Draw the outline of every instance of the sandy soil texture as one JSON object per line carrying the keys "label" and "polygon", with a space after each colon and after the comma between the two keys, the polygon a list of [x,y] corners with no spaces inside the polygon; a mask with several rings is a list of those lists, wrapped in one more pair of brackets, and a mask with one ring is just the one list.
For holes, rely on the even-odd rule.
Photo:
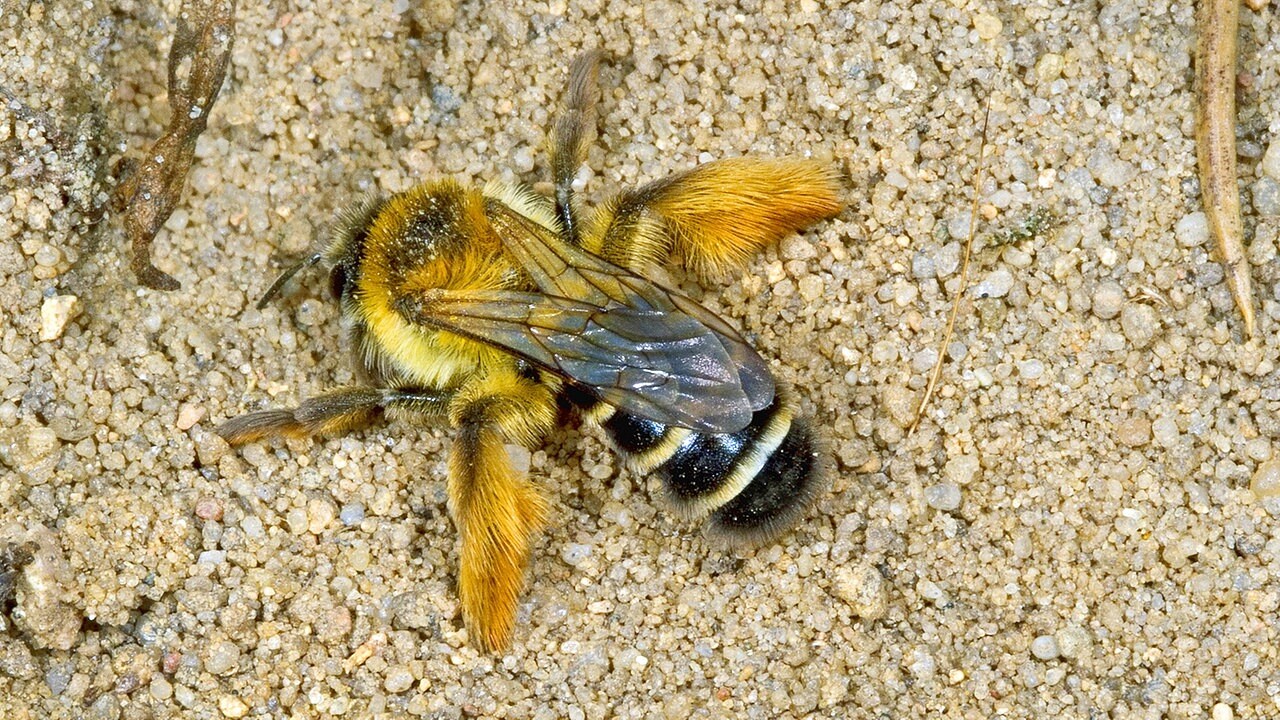
{"label": "sandy soil texture", "polygon": [[[141,152],[168,121],[165,60],[178,2],[7,2],[0,23],[0,408],[0,718],[286,717],[729,718],[879,717],[1252,718],[1280,714],[1280,419],[1279,415],[1280,14],[1242,11],[1238,152],[1261,336],[1246,343],[1201,211],[1193,145],[1192,2],[817,2],[334,2],[241,3],[231,68],[179,206],[155,244],[155,263],[183,284],[172,294],[137,289],[118,225],[86,220],[107,194],[112,163]],[[701,285],[673,270],[681,287],[745,329],[827,438],[835,469],[832,489],[794,533],[757,552],[722,552],[662,503],[655,481],[624,471],[598,431],[566,428],[530,457],[531,472],[553,500],[553,523],[539,540],[512,651],[484,656],[468,645],[455,598],[456,537],[443,500],[448,430],[391,423],[340,438],[228,448],[210,428],[243,411],[290,404],[353,378],[323,277],[305,274],[264,311],[253,305],[283,264],[301,255],[341,208],[363,192],[397,192],[429,177],[545,181],[543,142],[573,55],[589,46],[606,49],[599,137],[581,177],[590,201],[712,158],[752,153],[827,158],[846,174],[844,213],[763,253],[743,276]],[[937,396],[917,433],[907,434],[956,294],[984,110],[992,112],[973,273]]]}

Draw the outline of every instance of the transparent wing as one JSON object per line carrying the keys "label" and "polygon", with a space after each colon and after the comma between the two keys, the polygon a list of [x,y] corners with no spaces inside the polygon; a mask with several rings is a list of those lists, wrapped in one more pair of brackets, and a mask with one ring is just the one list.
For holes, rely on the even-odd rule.
{"label": "transparent wing", "polygon": [[437,327],[509,350],[540,366],[592,387],[604,401],[642,417],[707,433],[732,433],[749,425],[754,408],[740,380],[740,372],[719,335],[697,319],[677,310],[657,310],[650,307],[629,307],[614,302],[604,307],[589,302],[541,293],[506,291],[440,291],[401,300],[396,308],[411,322]]}
{"label": "transparent wing", "polygon": [[762,409],[772,402],[775,391],[774,382],[765,362],[737,331],[721,318],[691,298],[655,283],[562,240],[499,202],[492,202],[488,208],[491,220],[503,238],[509,239],[504,246],[518,261],[540,291],[548,295],[574,299],[602,308],[619,305],[627,308],[677,314],[692,319],[711,332],[731,360],[735,374],[752,410]]}

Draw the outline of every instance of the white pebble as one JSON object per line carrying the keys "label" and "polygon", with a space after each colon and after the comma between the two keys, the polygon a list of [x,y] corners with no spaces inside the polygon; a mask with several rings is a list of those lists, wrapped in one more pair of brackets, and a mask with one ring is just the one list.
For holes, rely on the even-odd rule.
{"label": "white pebble", "polygon": [[575,543],[571,543],[562,547],[561,554],[562,560],[567,564],[573,567],[577,567],[587,560],[593,554],[593,548],[589,545]]}
{"label": "white pebble", "polygon": [[1059,630],[1055,635],[1056,644],[1060,655],[1069,658],[1076,658],[1081,656],[1085,650],[1091,643],[1092,639],[1088,631],[1078,626],[1073,625]]}
{"label": "white pebble", "polygon": [[1039,378],[1043,375],[1045,368],[1043,361],[1036,359],[1030,359],[1019,362],[1019,375],[1024,378],[1030,380],[1034,380]]}
{"label": "white pebble", "polygon": [[1157,444],[1163,447],[1172,447],[1177,440],[1179,432],[1176,420],[1170,417],[1160,417],[1152,422],[1152,435]]}
{"label": "white pebble", "polygon": [[1260,215],[1267,216],[1272,216],[1280,214],[1280,183],[1268,177],[1262,177],[1254,183],[1252,189],[1252,198],[1255,211]]}
{"label": "white pebble", "polygon": [[226,550],[207,550],[200,553],[197,559],[197,564],[202,565],[216,566],[226,561]]}
{"label": "white pebble", "polygon": [[1280,138],[1275,138],[1270,144],[1260,164],[1262,173],[1269,178],[1276,180],[1280,180]]}
{"label": "white pebble", "polygon": [[229,674],[238,668],[240,657],[240,650],[234,643],[227,641],[214,641],[209,646],[207,655],[204,661],[205,670],[215,675]]}
{"label": "white pebble", "polygon": [[952,483],[941,483],[925,488],[924,495],[926,503],[933,509],[945,512],[955,511],[960,505],[962,496],[960,488]]}
{"label": "white pebble", "polygon": [[903,90],[910,91],[916,88],[918,81],[918,75],[915,69],[909,65],[900,65],[893,68],[890,72],[890,79]]}
{"label": "white pebble", "polygon": [[415,679],[411,671],[406,666],[398,666],[389,669],[384,680],[384,689],[390,693],[398,693],[406,691],[413,686]]}
{"label": "white pebble", "polygon": [[836,596],[848,604],[855,615],[864,619],[871,620],[880,619],[887,610],[887,599],[883,578],[875,568],[868,564],[862,564],[854,568],[842,566],[837,569],[832,580],[832,590]]}
{"label": "white pebble", "polygon": [[1141,349],[1146,348],[1151,342],[1160,328],[1159,318],[1155,310],[1150,305],[1130,303],[1124,306],[1120,318],[1121,326],[1127,339],[1134,348]]}
{"label": "white pebble", "polygon": [[1106,281],[1099,284],[1093,295],[1093,312],[1098,318],[1106,320],[1116,317],[1122,309],[1124,300],[1124,292],[1118,283],[1111,281]]}
{"label": "white pebble", "polygon": [[1196,247],[1205,243],[1209,238],[1209,231],[1207,218],[1204,212],[1194,212],[1184,216],[1175,224],[1174,235],[1180,247],[1187,248]]}
{"label": "white pebble", "polygon": [[58,295],[44,298],[41,308],[41,327],[39,336],[41,341],[50,341],[61,337],[68,323],[80,312],[79,301],[78,297],[74,295]]}
{"label": "white pebble", "polygon": [[1280,496],[1280,460],[1271,460],[1259,465],[1252,477],[1250,489],[1257,499],[1262,500],[1273,498]]}
{"label": "white pebble", "polygon": [[342,524],[349,527],[360,524],[365,517],[365,506],[359,502],[352,502],[343,506],[339,514],[339,518]]}
{"label": "white pebble", "polygon": [[224,695],[219,698],[218,705],[220,710],[225,717],[232,718],[240,718],[245,716],[249,709],[247,705],[237,697],[229,695]]}
{"label": "white pebble", "polygon": [[981,464],[978,456],[970,454],[965,454],[949,458],[943,469],[943,477],[950,483],[961,486],[969,484],[978,476]]}
{"label": "white pebble", "polygon": [[1030,645],[1030,649],[1033,656],[1041,660],[1053,660],[1060,656],[1060,649],[1057,641],[1052,635],[1042,635],[1035,638]]}
{"label": "white pebble", "polygon": [[325,499],[316,498],[309,501],[307,506],[308,530],[313,534],[321,534],[331,525],[336,516],[336,509],[332,503]]}
{"label": "white pebble", "polygon": [[1013,287],[1013,276],[1006,268],[997,268],[991,272],[980,282],[974,286],[974,294],[980,298],[998,298],[1006,296]]}

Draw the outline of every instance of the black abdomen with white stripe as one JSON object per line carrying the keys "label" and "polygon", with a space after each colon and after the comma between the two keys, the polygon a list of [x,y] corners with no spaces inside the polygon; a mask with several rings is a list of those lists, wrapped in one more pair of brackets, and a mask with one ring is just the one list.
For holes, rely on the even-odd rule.
{"label": "black abdomen with white stripe", "polygon": [[755,413],[749,426],[735,433],[706,434],[631,415],[595,399],[574,398],[588,420],[602,426],[630,468],[639,473],[655,472],[663,481],[667,495],[683,515],[696,518],[708,516],[713,534],[751,543],[767,541],[792,525],[816,496],[821,486],[817,459],[810,430],[796,419],[786,396],[778,394],[771,404]]}

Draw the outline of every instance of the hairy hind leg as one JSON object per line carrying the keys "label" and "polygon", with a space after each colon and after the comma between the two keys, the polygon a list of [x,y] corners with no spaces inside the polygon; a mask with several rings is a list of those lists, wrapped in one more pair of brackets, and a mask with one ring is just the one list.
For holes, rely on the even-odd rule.
{"label": "hairy hind leg", "polygon": [[573,194],[572,183],[579,167],[585,159],[588,148],[595,137],[598,68],[603,54],[600,50],[590,50],[578,56],[571,65],[564,103],[564,111],[556,120],[549,137],[552,178],[555,189],[556,214],[565,230],[568,241],[577,243],[579,236],[579,217]]}
{"label": "hairy hind leg", "polygon": [[620,194],[598,207],[585,226],[582,243],[586,249],[639,273],[649,264],[664,264],[673,254],[702,276],[717,276],[741,267],[764,246],[822,219],[835,215],[840,209],[837,171],[823,163],[807,159],[739,157],[710,162]]}
{"label": "hairy hind leg", "polygon": [[543,526],[547,508],[546,500],[509,459],[506,444],[533,445],[553,426],[556,414],[555,396],[546,386],[503,371],[465,384],[451,404],[449,416],[457,431],[450,457],[447,489],[450,512],[460,534],[459,591],[464,620],[472,638],[486,651],[502,650],[510,645],[518,601],[524,585],[524,574],[530,558],[532,536]]}

